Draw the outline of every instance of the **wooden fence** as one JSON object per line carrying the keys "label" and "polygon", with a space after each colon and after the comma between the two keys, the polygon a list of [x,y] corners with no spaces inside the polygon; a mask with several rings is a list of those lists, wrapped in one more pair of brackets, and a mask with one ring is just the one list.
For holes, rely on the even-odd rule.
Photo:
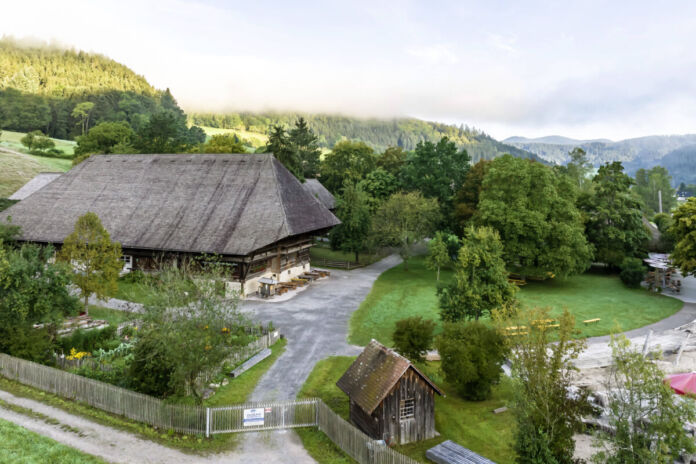
{"label": "wooden fence", "polygon": [[321,399],[309,399],[280,402],[258,402],[212,408],[169,404],[159,399],[67,372],[0,353],[0,375],[71,400],[79,401],[99,409],[160,428],[190,434],[204,434],[208,436],[214,434],[281,429],[316,426],[346,453],[361,464],[417,464],[417,462],[372,439],[336,414]]}
{"label": "wooden fence", "polygon": [[331,260],[324,258],[313,258],[311,261],[312,265],[334,268],[350,270],[358,268],[364,266],[360,264],[353,262],[337,260]]}

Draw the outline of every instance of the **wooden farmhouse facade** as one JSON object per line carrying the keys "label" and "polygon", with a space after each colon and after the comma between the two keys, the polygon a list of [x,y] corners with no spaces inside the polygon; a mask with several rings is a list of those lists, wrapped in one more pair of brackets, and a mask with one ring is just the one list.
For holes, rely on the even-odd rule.
{"label": "wooden farmhouse facade", "polygon": [[339,380],[336,385],[349,396],[350,404],[350,420],[366,434],[376,439],[382,439],[389,443],[403,444],[432,438],[438,436],[435,426],[435,394],[442,395],[442,391],[407,359],[377,342],[373,339]]}
{"label": "wooden farmhouse facade", "polygon": [[228,267],[228,289],[245,295],[257,292],[261,277],[284,282],[310,270],[309,250],[316,235],[322,235],[341,222],[271,154],[167,154],[163,155],[95,155],[44,186],[0,214],[0,222],[11,216],[12,223],[21,226],[21,241],[51,244],[59,248],[79,217],[90,211],[97,214],[113,239],[122,245],[125,269],[155,270],[162,262],[177,262],[213,255]]}

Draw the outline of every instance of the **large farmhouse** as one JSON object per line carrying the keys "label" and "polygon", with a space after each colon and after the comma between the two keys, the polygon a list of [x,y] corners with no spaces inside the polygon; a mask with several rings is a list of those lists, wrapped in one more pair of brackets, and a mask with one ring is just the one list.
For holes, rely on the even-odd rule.
{"label": "large farmhouse", "polygon": [[161,262],[185,260],[204,255],[215,255],[229,266],[229,289],[246,294],[257,292],[260,278],[286,281],[309,270],[309,252],[314,236],[324,234],[340,221],[279,162],[270,154],[178,154],[174,155],[94,155],[0,214],[0,221],[10,220],[22,228],[20,240],[60,246],[80,216],[90,211],[97,214],[113,239],[121,243],[126,267],[145,270],[155,269]]}

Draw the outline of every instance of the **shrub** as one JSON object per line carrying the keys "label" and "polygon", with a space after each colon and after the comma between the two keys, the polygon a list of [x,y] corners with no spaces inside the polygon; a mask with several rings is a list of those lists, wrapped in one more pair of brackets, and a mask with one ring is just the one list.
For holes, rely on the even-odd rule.
{"label": "shrub", "polygon": [[437,347],[442,360],[441,368],[448,383],[452,384],[460,396],[468,400],[481,401],[490,397],[492,386],[499,382],[502,371],[502,365],[507,353],[506,344],[501,334],[495,329],[476,322],[465,323],[459,322],[445,324],[443,333],[437,339]]}
{"label": "shrub", "polygon": [[53,353],[55,349],[53,338],[47,329],[35,329],[30,326],[16,326],[14,327],[8,327],[0,331],[0,351],[5,352],[12,356],[43,364],[54,364]]}
{"label": "shrub", "polygon": [[84,330],[80,329],[76,330],[70,335],[59,339],[59,344],[66,353],[74,347],[77,351],[92,352],[101,349],[109,350],[115,348],[120,342],[116,336],[117,328],[112,325],[103,329]]}
{"label": "shrub", "polygon": [[430,320],[425,320],[419,316],[404,319],[397,321],[393,337],[394,346],[397,352],[406,357],[412,360],[421,360],[423,356],[433,345],[433,334],[435,323]]}
{"label": "shrub", "polygon": [[626,257],[622,262],[621,267],[620,277],[624,284],[630,288],[639,288],[642,281],[644,280],[646,269],[639,258]]}
{"label": "shrub", "polygon": [[138,343],[134,345],[133,360],[130,365],[129,372],[132,387],[139,392],[160,397],[167,397],[175,392],[171,379],[175,368],[169,360],[167,355],[168,349],[164,339],[153,332],[139,335]]}

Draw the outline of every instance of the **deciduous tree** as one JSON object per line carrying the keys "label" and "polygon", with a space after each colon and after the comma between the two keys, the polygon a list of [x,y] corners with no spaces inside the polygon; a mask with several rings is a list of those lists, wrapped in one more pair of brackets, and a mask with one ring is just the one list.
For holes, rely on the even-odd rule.
{"label": "deciduous tree", "polygon": [[246,151],[244,147],[237,137],[236,135],[228,134],[215,134],[201,147],[203,153],[226,153],[230,154],[237,153],[245,153]]}
{"label": "deciduous tree", "polygon": [[696,422],[696,410],[692,399],[681,401],[664,382],[665,375],[657,365],[632,348],[629,340],[624,336],[612,337],[612,364],[608,371],[604,386],[608,396],[608,417],[613,433],[608,433],[600,430],[600,437],[610,445],[594,455],[594,462],[610,464],[670,464],[679,460],[682,454],[693,454],[696,450],[693,437],[685,430],[684,424]]}
{"label": "deciduous tree", "polygon": [[484,178],[490,166],[491,161],[481,160],[470,168],[465,177],[464,182],[457,192],[454,202],[454,211],[453,216],[458,231],[463,232],[470,223],[471,219],[477,211],[479,200]]}
{"label": "deciduous tree", "polygon": [[645,253],[650,236],[642,221],[641,204],[630,192],[630,188],[633,183],[632,179],[623,172],[623,166],[619,161],[600,166],[598,173],[593,179],[594,193],[581,195],[578,202],[580,208],[585,212],[586,220],[585,228],[588,241],[595,247],[595,260],[618,268],[625,257],[642,257]]}
{"label": "deciduous tree", "polygon": [[399,253],[404,261],[404,269],[408,269],[408,260],[412,253],[412,246],[421,241],[433,231],[440,217],[437,200],[425,198],[418,192],[410,192],[408,193],[395,193],[379,207],[373,219],[372,236],[375,243],[385,246],[392,246],[399,249]]}
{"label": "deciduous tree", "polygon": [[159,360],[156,366],[157,382],[153,382],[148,371],[133,372],[136,388],[158,390],[154,393],[166,395],[174,392],[182,394],[189,390],[198,404],[202,403],[202,389],[212,379],[205,377],[207,373],[217,374],[225,360],[246,343],[245,328],[250,324],[238,310],[238,299],[227,297],[220,289],[220,285],[224,285],[224,269],[213,261],[203,269],[194,273],[191,267],[185,264],[165,269],[156,281],[144,283],[152,296],[142,314],[142,328],[136,342],[135,352],[136,356],[135,365],[150,366],[152,356]]}
{"label": "deciduous tree", "polygon": [[418,361],[422,360],[427,351],[431,349],[433,345],[435,322],[423,319],[420,315],[400,320],[396,322],[395,329],[392,337],[396,351],[402,355],[414,361]]}
{"label": "deciduous tree", "polygon": [[674,250],[670,257],[673,264],[680,268],[681,273],[685,276],[690,275],[696,275],[696,197],[691,197],[674,212],[673,219],[673,224],[669,230],[676,243]]}
{"label": "deciduous tree", "polygon": [[567,177],[557,174],[550,168],[539,163],[506,155],[493,161],[484,179],[474,223],[479,225],[492,227],[499,232],[504,248],[504,259],[511,271],[543,277],[558,275],[565,276],[583,272],[589,267],[592,252],[583,232],[582,217],[576,206],[576,190]]}
{"label": "deciduous tree", "polygon": [[559,328],[552,333],[546,326],[545,321],[552,319],[547,309],[536,309],[526,313],[525,317],[515,324],[528,332],[516,336],[511,352],[513,378],[516,384],[513,410],[517,424],[514,448],[518,455],[517,462],[521,464],[572,464],[575,446],[573,435],[582,428],[582,416],[592,412],[586,397],[588,393],[581,390],[570,396],[573,375],[577,370],[573,363],[585,347],[585,342],[574,338],[575,319],[567,310],[558,318]]}
{"label": "deciduous tree", "polygon": [[89,101],[85,101],[77,104],[73,109],[71,114],[73,118],[78,119],[81,131],[81,135],[84,135],[89,127],[89,122],[92,110],[94,109],[94,103]]}
{"label": "deciduous tree", "polygon": [[74,151],[76,155],[99,154],[124,153],[132,153],[134,150],[131,145],[135,135],[129,124],[124,121],[119,122],[103,122],[93,127],[84,135],[77,137],[77,145]]}
{"label": "deciduous tree", "polygon": [[117,280],[123,265],[121,259],[121,247],[119,243],[111,241],[110,236],[95,213],[89,212],[77,219],[74,231],[66,237],[57,256],[59,260],[71,264],[74,268],[72,279],[75,285],[80,289],[84,304],[84,311],[88,313],[88,299],[94,293],[98,299],[104,299],[113,295],[117,290]]}
{"label": "deciduous tree", "polygon": [[654,214],[660,212],[660,197],[662,202],[662,212],[670,212],[676,205],[675,189],[671,188],[672,178],[664,167],[660,166],[655,166],[648,170],[644,169],[640,169],[636,172],[634,190],[642,200],[644,213],[650,217]]}
{"label": "deciduous tree", "polygon": [[442,209],[443,216],[451,214],[453,196],[460,188],[464,182],[465,177],[469,169],[470,158],[465,149],[458,150],[455,144],[445,136],[436,144],[429,142],[419,142],[414,151],[407,157],[406,162],[402,170],[402,179],[403,187],[407,190],[418,190],[427,198],[436,198]]}
{"label": "deciduous tree", "polygon": [[441,358],[441,368],[447,381],[454,386],[461,397],[468,400],[482,401],[490,397],[493,385],[498,383],[503,372],[502,365],[508,352],[507,345],[502,336],[496,328],[485,325],[479,322],[445,323],[443,332],[437,339],[436,345]]}
{"label": "deciduous tree", "polygon": [[514,298],[516,287],[508,281],[508,273],[502,258],[503,246],[497,232],[490,228],[476,228],[470,227],[466,232],[455,265],[455,274],[449,285],[438,287],[438,293],[441,317],[444,321],[453,322],[461,320],[476,320],[489,314],[495,309],[501,308],[511,302]]}
{"label": "deciduous tree", "polygon": [[358,182],[364,178],[370,172],[374,170],[376,162],[376,157],[371,147],[362,142],[346,141],[341,141],[335,145],[330,153],[326,154],[321,166],[321,179],[326,188],[335,194],[339,193],[346,179],[353,183]]}
{"label": "deciduous tree", "polygon": [[360,184],[352,184],[347,180],[342,193],[337,199],[336,204],[336,214],[342,223],[331,230],[330,237],[332,248],[338,248],[344,251],[354,253],[356,262],[359,262],[359,252],[366,249],[370,228],[371,221],[370,206],[370,198],[363,190]]}
{"label": "deciduous tree", "polygon": [[426,267],[432,270],[436,270],[436,280],[439,281],[440,273],[441,268],[452,263],[452,256],[450,255],[448,243],[452,240],[458,240],[458,238],[442,231],[438,231],[432,239],[428,243],[428,254],[426,258]]}

